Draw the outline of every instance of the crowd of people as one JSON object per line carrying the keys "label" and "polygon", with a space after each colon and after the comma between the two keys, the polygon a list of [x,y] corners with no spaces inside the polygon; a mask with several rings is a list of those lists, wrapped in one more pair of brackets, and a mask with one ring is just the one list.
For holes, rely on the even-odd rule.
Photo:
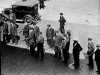
{"label": "crowd of people", "polygon": [[[70,60],[70,55],[69,51],[71,36],[71,32],[67,30],[67,33],[64,28],[66,21],[66,20],[63,15],[63,13],[60,13],[60,19],[58,20],[59,22],[60,27],[59,30],[55,30],[49,23],[47,26],[46,32],[46,36],[47,40],[44,40],[44,37],[42,32],[37,24],[32,21],[32,19],[28,19],[26,20],[24,28],[22,29],[24,38],[25,38],[24,41],[25,41],[27,46],[30,47],[30,53],[32,56],[36,56],[38,58],[39,56],[42,61],[44,58],[45,52],[44,45],[44,41],[47,41],[47,45],[48,44],[50,48],[54,49],[55,54],[54,57],[58,59],[63,61],[63,62],[66,66],[70,65],[68,63],[69,58]],[[0,41],[2,41],[1,38],[1,34],[2,36],[1,32],[3,31],[3,43],[7,44],[8,43],[11,41],[13,43],[18,44],[18,40],[21,38],[18,36],[17,30],[18,26],[16,24],[14,20],[15,16],[11,13],[12,17],[10,16],[12,18],[7,19],[4,17],[0,18]],[[100,58],[100,45],[99,43],[96,47],[98,48],[95,48],[93,41],[92,43],[92,38],[88,38],[88,49],[87,53],[89,61],[88,65],[92,70],[94,65],[93,60],[93,54],[95,54],[95,59],[97,67],[97,73],[99,73],[100,75],[100,60],[99,62]],[[74,39],[73,42],[73,61],[74,61],[73,65],[75,69],[78,69],[80,66],[80,62],[78,61],[80,61],[79,57],[80,53],[83,49],[79,42],[78,43],[78,39]],[[9,29],[8,22],[10,23],[10,27]],[[37,51],[35,50],[37,47]]]}

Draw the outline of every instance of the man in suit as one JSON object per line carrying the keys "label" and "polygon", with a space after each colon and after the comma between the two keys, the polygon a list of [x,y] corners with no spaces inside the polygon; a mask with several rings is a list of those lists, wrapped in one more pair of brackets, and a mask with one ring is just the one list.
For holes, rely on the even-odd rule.
{"label": "man in suit", "polygon": [[31,25],[27,22],[24,27],[23,30],[23,34],[25,38],[28,38],[29,37],[29,33],[30,27],[29,25]]}
{"label": "man in suit", "polygon": [[54,34],[54,30],[49,23],[47,26],[46,32],[47,42],[50,47],[53,47],[53,40]]}
{"label": "man in suit", "polygon": [[65,17],[64,19],[63,13],[60,13],[60,17],[59,21],[60,25],[60,29],[61,33],[65,33],[64,27],[66,22]]}
{"label": "man in suit", "polygon": [[40,31],[39,36],[37,40],[37,56],[41,55],[41,60],[45,59],[44,58],[44,38],[42,34],[42,31],[41,33]]}
{"label": "man in suit", "polygon": [[33,56],[35,56],[35,52],[36,44],[36,38],[34,29],[32,29],[31,28],[30,33],[28,40],[30,45],[30,54]]}
{"label": "man in suit", "polygon": [[1,16],[0,15],[1,20],[0,18],[0,43],[1,41],[2,31],[3,29],[2,28],[4,23]]}
{"label": "man in suit", "polygon": [[88,65],[90,69],[93,69],[94,66],[93,61],[93,53],[95,49],[94,44],[92,40],[92,38],[88,38],[88,52],[87,50],[88,57],[88,61],[89,61]]}
{"label": "man in suit", "polygon": [[60,59],[61,59],[61,54],[62,44],[64,40],[64,36],[58,31],[56,31],[55,38],[54,37],[55,43],[55,47],[54,52],[55,50],[55,55],[54,56]]}
{"label": "man in suit", "polygon": [[33,25],[35,36],[37,38],[38,38],[40,33],[40,29],[38,25],[37,27],[36,23],[35,25]]}
{"label": "man in suit", "polygon": [[4,20],[3,29],[3,42],[6,43],[7,43],[7,39],[9,31],[8,28],[7,19]]}
{"label": "man in suit", "polygon": [[[64,63],[67,67],[68,65],[69,53],[70,41],[70,37],[67,33],[65,36],[66,38],[65,45],[63,49],[63,51]],[[68,36],[67,37],[67,35],[68,35]]]}
{"label": "man in suit", "polygon": [[74,60],[74,64],[73,64],[75,69],[78,69],[80,66],[79,58],[80,52],[82,49],[82,48],[76,39],[75,41],[74,39],[73,48],[73,54]]}
{"label": "man in suit", "polygon": [[97,68],[97,73],[100,74],[100,44],[96,44],[98,45],[96,46],[97,48],[95,52],[95,60]]}

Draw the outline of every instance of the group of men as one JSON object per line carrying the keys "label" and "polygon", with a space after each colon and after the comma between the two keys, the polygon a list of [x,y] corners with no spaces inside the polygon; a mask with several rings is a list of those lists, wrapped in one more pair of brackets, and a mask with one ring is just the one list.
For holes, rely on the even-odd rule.
{"label": "group of men", "polygon": [[[66,32],[68,33],[66,35],[64,27],[66,22],[66,21],[63,15],[63,13],[60,13],[60,17],[59,21],[60,25],[59,31],[55,31],[51,26],[50,23],[48,26],[46,32],[47,42],[48,44],[51,48],[54,47],[55,55],[55,57],[61,58],[63,57],[64,64],[66,64],[67,66],[69,57],[69,52],[70,40],[71,40],[70,36],[71,36],[70,32]],[[91,70],[92,68],[93,70],[94,66],[93,56],[95,53],[95,59],[97,67],[97,73],[100,73],[100,63],[99,65],[100,61],[99,63],[100,57],[100,47],[99,43],[96,47],[97,47],[96,49],[92,40],[92,38],[88,38],[88,49],[87,53],[88,57],[88,64],[87,64]],[[82,51],[82,47],[81,46],[78,42],[79,41],[75,39],[73,43],[73,51],[74,63],[73,65],[75,69],[76,67],[76,69],[80,67],[79,59],[80,51]]]}
{"label": "group of men", "polygon": [[[58,59],[62,59],[64,64],[67,66],[68,66],[68,62],[70,55],[69,51],[71,36],[71,32],[69,31],[65,32],[67,33],[63,32],[62,31],[64,28],[63,26],[60,32],[60,30],[57,30],[57,31],[52,28],[50,24],[48,26],[47,24],[46,35],[47,39],[47,43],[49,46],[49,47],[54,49],[55,53],[54,57],[57,57]],[[73,43],[73,52],[74,62],[74,66],[75,68],[79,68],[80,64],[79,66],[79,58],[80,52],[82,49],[81,45],[77,42],[79,41],[75,39]]]}
{"label": "group of men", "polygon": [[[54,57],[61,59],[62,59],[65,65],[68,66],[68,61],[70,57],[69,48],[70,47],[71,33],[70,31],[66,31],[68,32],[66,33],[64,28],[66,21],[63,15],[63,13],[60,13],[60,17],[59,22],[60,26],[59,30],[54,30],[54,28],[52,28],[50,24],[47,25],[46,34],[47,39],[47,43],[51,49],[52,48],[53,48],[55,53]],[[34,21],[27,20],[25,24],[26,24],[23,30],[23,35],[25,36],[25,40],[27,45],[28,46],[30,47],[30,51],[31,55],[35,56],[35,54],[38,58],[41,54],[41,60],[45,59],[44,58],[44,39],[43,35],[38,26],[34,23],[32,22]],[[1,42],[1,37],[2,27],[3,29],[3,40],[4,42],[8,42],[9,39],[8,36],[10,34],[12,41],[12,43],[18,43],[15,38],[18,34],[17,33],[17,27],[14,21],[12,23],[13,17],[11,17],[10,21],[8,19],[4,18],[0,19],[0,40]],[[88,38],[88,49],[87,53],[89,62],[88,65],[89,67],[93,69],[93,54],[95,53],[95,59],[97,67],[97,72],[100,74],[100,47],[99,43],[96,47],[97,47],[96,51],[95,51],[95,47],[92,41],[92,38]],[[74,63],[73,65],[75,69],[76,69],[80,67],[79,57],[80,53],[81,50],[82,52],[82,48],[77,39],[74,39],[73,42],[73,57]],[[10,31],[9,32],[8,22],[10,22]],[[35,51],[36,49],[37,47],[37,51]]]}
{"label": "group of men", "polygon": [[65,29],[64,28],[66,21],[65,16],[64,18],[62,11],[60,14],[60,19],[59,20],[60,26],[59,31],[60,29],[61,33],[65,33]]}
{"label": "group of men", "polygon": [[18,24],[17,26],[15,20],[16,20],[15,16],[12,12],[11,10],[9,16],[6,15],[2,13],[0,17],[1,18],[0,21],[0,42],[2,39],[1,38],[2,36],[1,35],[3,34],[3,43],[5,43],[5,44],[10,42],[11,41],[13,41],[11,42],[16,44],[18,43],[18,37],[19,39],[17,32],[17,28]]}
{"label": "group of men", "polygon": [[[57,59],[62,59],[65,65],[68,65],[68,61],[69,57],[70,56],[69,51],[71,36],[71,32],[69,31],[67,31],[67,34],[64,29],[64,27],[65,23],[66,22],[62,20],[62,16],[63,18],[62,14],[60,14],[61,16],[59,21],[62,22],[64,22],[64,23],[60,23],[61,26],[59,27],[61,27],[60,30],[56,30],[53,28],[52,28],[50,24],[47,25],[46,34],[47,40],[47,44],[48,44],[50,48],[54,49],[55,53],[54,57],[59,58]],[[43,59],[44,55],[44,45],[43,47],[44,43],[44,38],[41,31],[40,30],[38,26],[31,21],[31,22],[27,20],[26,24],[23,30],[23,34],[25,37],[26,44],[30,47],[30,53],[33,55],[39,56],[40,53],[41,55],[41,59]],[[74,39],[73,47],[74,45],[73,52],[74,59],[75,63],[74,61],[75,68],[78,68],[79,66],[79,54],[82,49],[82,48],[76,39],[75,41]],[[34,50],[37,48],[37,51]]]}
{"label": "group of men", "polygon": [[[26,24],[23,30],[23,34],[25,38],[26,45],[29,47],[30,47],[30,54],[33,56],[40,57],[38,56],[42,57],[39,59],[43,60],[44,56],[44,39],[43,35],[38,26],[34,23],[33,22],[32,20],[30,23],[30,20],[27,20]],[[36,50],[37,47],[37,52]]]}
{"label": "group of men", "polygon": [[100,74],[100,44],[97,44],[96,47],[97,47],[96,50],[93,42],[93,39],[92,38],[88,38],[88,49],[87,53],[88,57],[88,64],[87,64],[91,70],[92,68],[93,70],[94,66],[93,56],[95,53],[95,60],[97,67],[97,73]]}

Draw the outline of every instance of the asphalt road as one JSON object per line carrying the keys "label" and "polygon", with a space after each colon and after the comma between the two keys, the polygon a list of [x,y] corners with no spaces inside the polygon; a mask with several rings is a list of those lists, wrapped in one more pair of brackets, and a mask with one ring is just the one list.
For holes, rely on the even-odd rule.
{"label": "asphalt road", "polygon": [[[86,60],[88,59],[82,60],[80,61],[81,65],[81,68],[78,70],[73,70],[68,67],[65,66],[62,62],[62,61],[55,58],[51,55],[49,54],[45,54],[45,58],[44,61],[41,61],[38,59],[29,55],[29,50],[15,47],[11,46],[0,46],[1,54],[2,54],[1,59],[1,74],[4,75],[96,75],[96,65],[94,69],[95,70],[89,70],[88,66],[86,65],[88,61]],[[72,63],[72,61],[71,59],[69,63]]]}

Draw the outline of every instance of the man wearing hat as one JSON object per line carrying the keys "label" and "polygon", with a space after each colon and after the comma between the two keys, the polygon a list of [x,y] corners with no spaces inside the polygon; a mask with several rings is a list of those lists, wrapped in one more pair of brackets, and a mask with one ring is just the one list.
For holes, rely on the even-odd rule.
{"label": "man wearing hat", "polygon": [[7,43],[7,39],[9,31],[8,28],[7,19],[4,20],[3,29],[3,42],[6,43]]}
{"label": "man wearing hat", "polygon": [[15,12],[14,14],[12,10],[10,10],[9,19],[13,21],[15,24],[16,22],[16,17]]}
{"label": "man wearing hat", "polygon": [[62,57],[61,53],[62,47],[62,42],[64,41],[64,37],[58,30],[55,34],[55,39],[54,37],[55,45],[55,49],[54,47],[55,55],[54,56],[60,59],[61,59],[61,55]]}
{"label": "man wearing hat", "polygon": [[67,67],[68,65],[69,54],[70,42],[70,37],[71,35],[68,31],[67,34],[63,35],[66,37],[65,45],[63,49],[63,51],[64,63]]}
{"label": "man wearing hat", "polygon": [[97,68],[97,73],[100,74],[100,44],[96,44],[98,45],[96,46],[97,48],[95,52],[95,60]]}
{"label": "man wearing hat", "polygon": [[23,35],[25,39],[24,39],[26,43],[26,44],[29,48],[29,43],[28,39],[30,36],[29,37],[30,31],[31,30],[34,28],[30,27],[30,22],[28,20],[25,24],[24,28],[23,29]]}
{"label": "man wearing hat", "polygon": [[44,2],[44,0],[39,0],[40,5],[40,9],[45,7]]}
{"label": "man wearing hat", "polygon": [[31,25],[27,22],[24,27],[23,30],[23,34],[25,37],[26,39],[29,35],[29,31],[30,27],[28,26]]}
{"label": "man wearing hat", "polygon": [[64,27],[66,22],[65,17],[64,19],[63,13],[60,13],[60,17],[59,21],[60,25],[60,29],[61,33],[65,33]]}
{"label": "man wearing hat", "polygon": [[92,38],[88,38],[88,52],[87,50],[88,57],[88,61],[89,61],[88,65],[90,69],[93,69],[94,65],[93,64],[93,53],[95,49],[94,44],[92,40]]}
{"label": "man wearing hat", "polygon": [[78,69],[80,65],[79,60],[80,50],[81,52],[82,48],[78,42],[79,41],[75,39],[73,45],[73,54],[74,60],[74,64],[73,64],[75,69]]}
{"label": "man wearing hat", "polygon": [[35,56],[35,52],[36,44],[36,38],[34,29],[30,29],[29,31],[30,31],[28,40],[30,48],[30,54],[33,56]]}
{"label": "man wearing hat", "polygon": [[2,18],[2,16],[0,16],[1,20],[0,18],[0,42],[1,42],[2,30],[2,29],[4,22]]}
{"label": "man wearing hat", "polygon": [[47,26],[46,32],[47,42],[50,47],[53,47],[53,40],[54,34],[54,30],[49,23]]}
{"label": "man wearing hat", "polygon": [[41,60],[45,59],[44,58],[44,38],[42,32],[41,33],[40,31],[39,36],[37,40],[37,56],[40,56],[41,54]]}

